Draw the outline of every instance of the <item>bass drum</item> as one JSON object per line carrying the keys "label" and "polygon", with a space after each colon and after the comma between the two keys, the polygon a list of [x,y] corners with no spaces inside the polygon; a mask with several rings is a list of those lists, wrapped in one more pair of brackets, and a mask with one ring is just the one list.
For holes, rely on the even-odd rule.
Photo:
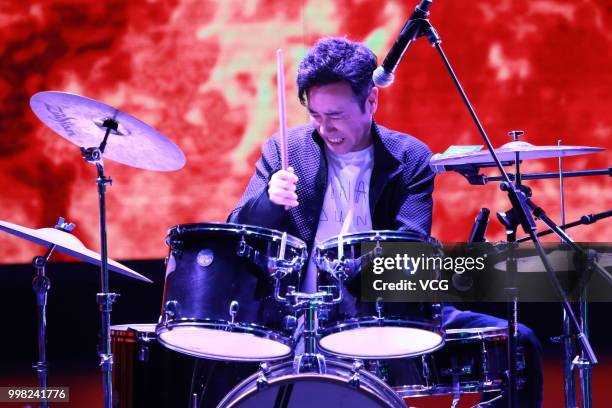
{"label": "bass drum", "polygon": [[221,401],[218,408],[261,408],[266,407],[299,408],[344,408],[406,408],[405,403],[395,392],[375,376],[361,368],[357,373],[351,364],[335,360],[327,359],[325,374],[311,373],[294,374],[293,362],[285,362],[271,367],[266,371],[260,371],[247,379],[236,387]]}
{"label": "bass drum", "polygon": [[306,244],[301,240],[274,230],[238,224],[203,223],[179,225],[170,230],[166,241],[170,249],[167,265],[160,321],[156,329],[159,341],[168,348],[190,355],[218,360],[235,361],[265,361],[279,359],[289,356],[293,349],[292,326],[285,323],[294,317],[275,298],[275,293],[285,295],[287,285],[295,285],[306,256]]}

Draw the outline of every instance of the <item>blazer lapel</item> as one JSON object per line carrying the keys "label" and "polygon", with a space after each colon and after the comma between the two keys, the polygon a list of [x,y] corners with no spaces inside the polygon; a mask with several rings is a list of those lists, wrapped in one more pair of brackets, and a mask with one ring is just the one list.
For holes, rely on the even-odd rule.
{"label": "blazer lapel", "polygon": [[302,150],[307,153],[307,157],[300,157],[299,162],[303,165],[300,173],[302,176],[298,183],[298,189],[297,193],[299,198],[300,206],[295,208],[300,210],[296,217],[296,226],[310,249],[313,243],[318,225],[327,186],[327,160],[324,153],[323,141],[314,129],[311,136],[305,139],[309,145],[308,149]]}
{"label": "blazer lapel", "polygon": [[401,172],[400,161],[394,157],[385,145],[385,138],[388,136],[383,134],[384,130],[379,128],[374,122],[372,128],[374,151],[374,163],[370,183],[370,192],[369,197],[370,213],[373,219],[375,207],[385,188],[391,179]]}

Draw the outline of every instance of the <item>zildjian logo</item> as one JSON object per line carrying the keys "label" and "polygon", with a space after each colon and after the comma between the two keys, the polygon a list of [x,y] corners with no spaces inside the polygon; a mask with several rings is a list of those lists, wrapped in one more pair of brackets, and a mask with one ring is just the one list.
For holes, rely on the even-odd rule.
{"label": "zildjian logo", "polygon": [[68,135],[72,136],[76,136],[75,132],[72,130],[72,126],[70,122],[75,120],[75,118],[69,117],[63,112],[62,108],[58,106],[58,107],[50,105],[45,103],[46,109],[67,133]]}

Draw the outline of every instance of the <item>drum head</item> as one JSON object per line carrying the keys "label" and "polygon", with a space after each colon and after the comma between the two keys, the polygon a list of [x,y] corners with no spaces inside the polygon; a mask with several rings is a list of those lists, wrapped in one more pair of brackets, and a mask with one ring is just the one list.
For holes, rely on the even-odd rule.
{"label": "drum head", "polygon": [[283,363],[277,368],[271,368],[272,372],[266,376],[268,382],[265,387],[257,387],[257,381],[261,374],[256,374],[232,390],[219,405],[218,408],[251,408],[272,407],[295,408],[358,408],[374,408],[405,407],[403,401],[387,386],[381,381],[366,371],[361,371],[359,375],[360,381],[357,387],[349,385],[349,379],[352,374],[349,367],[328,359],[326,374],[310,373],[293,374],[292,363]]}
{"label": "drum head", "polygon": [[299,408],[324,407],[336,408],[345,407],[375,408],[388,407],[386,403],[377,398],[375,394],[364,390],[356,390],[349,387],[344,379],[331,376],[315,375],[314,374],[282,378],[262,391],[252,391],[225,406],[230,407],[250,408],[273,407]]}
{"label": "drum head", "polygon": [[[346,245],[355,245],[370,242],[383,241],[388,241],[392,242],[396,241],[405,242],[415,242],[432,243],[436,241],[432,238],[416,232],[408,231],[380,230],[373,230],[341,235],[342,242]],[[339,236],[334,236],[324,241],[317,246],[318,251],[324,251],[330,249],[334,249],[338,247],[338,240]]]}
{"label": "drum head", "polygon": [[410,357],[430,352],[435,350],[443,345],[443,339],[441,335],[435,332],[411,327],[398,327],[388,326],[386,327],[361,327],[350,330],[342,331],[325,336],[321,339],[319,344],[322,349],[337,356],[346,357],[355,357],[367,359],[382,359],[404,357]]}
{"label": "drum head", "polygon": [[218,360],[245,361],[262,361],[277,360],[289,356],[293,350],[288,340],[276,337],[274,333],[266,333],[262,330],[257,333],[251,331],[224,331],[218,326],[214,328],[209,328],[193,325],[181,325],[170,330],[163,329],[158,330],[158,340],[165,346],[173,350],[190,355]]}

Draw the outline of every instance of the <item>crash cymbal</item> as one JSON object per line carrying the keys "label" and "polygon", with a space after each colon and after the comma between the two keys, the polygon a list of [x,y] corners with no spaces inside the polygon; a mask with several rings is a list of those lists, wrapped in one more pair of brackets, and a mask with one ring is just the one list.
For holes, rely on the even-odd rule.
{"label": "crash cymbal", "polygon": [[[548,255],[548,259],[554,271],[568,271],[575,270],[574,261],[574,252],[565,250],[553,250]],[[546,272],[546,271],[540,257],[536,255],[517,259],[517,271],[520,273],[535,273]],[[608,253],[598,253],[597,258],[597,262],[604,268],[612,267],[612,254]],[[503,271],[506,271],[506,261],[495,263],[495,269]]]}
{"label": "crash cymbal", "polygon": [[[499,148],[495,149],[496,154],[501,162],[512,162],[516,159],[515,154],[519,153],[520,160],[553,158],[589,154],[604,151],[604,148],[584,146],[538,146],[522,141],[513,141],[503,145]],[[470,164],[474,165],[488,163],[492,163],[493,159],[489,151],[485,149],[477,152],[463,153],[454,155],[438,154],[434,155],[430,161],[431,166],[466,165]]]}
{"label": "crash cymbal", "polygon": [[102,125],[106,119],[112,119],[118,123],[118,128],[110,133],[103,157],[130,166],[147,170],[166,171],[178,170],[184,166],[186,159],[181,149],[163,135],[151,127],[130,115],[113,107],[92,99],[69,93],[50,91],[35,94],[31,97],[30,102],[31,109],[42,122],[59,135],[80,147],[98,147],[102,142],[106,129]]}
{"label": "crash cymbal", "polygon": [[[41,245],[47,247],[55,244],[57,250],[72,256],[78,259],[100,266],[101,264],[101,258],[100,254],[88,249],[76,236],[61,230],[53,228],[48,228],[32,229],[8,222],[0,220],[0,229],[14,235]],[[108,261],[108,269],[126,276],[147,282],[152,283],[151,280],[127,267],[109,258]]]}

